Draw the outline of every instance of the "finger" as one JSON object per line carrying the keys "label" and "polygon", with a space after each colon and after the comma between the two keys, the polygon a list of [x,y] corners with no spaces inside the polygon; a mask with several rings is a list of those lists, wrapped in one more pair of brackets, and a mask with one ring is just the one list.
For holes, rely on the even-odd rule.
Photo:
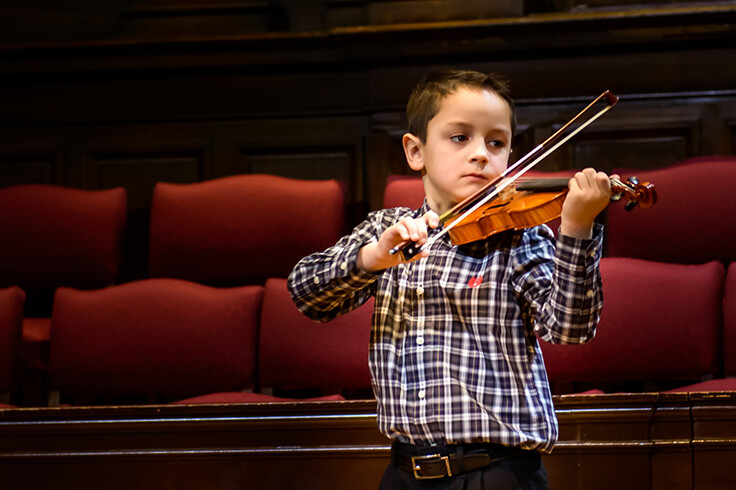
{"label": "finger", "polygon": [[597,172],[595,176],[595,181],[596,185],[600,190],[604,194],[602,195],[610,196],[612,192],[611,189],[611,183],[608,175],[603,172]]}
{"label": "finger", "polygon": [[402,241],[406,242],[411,241],[411,233],[409,229],[408,219],[405,219],[400,221],[394,225],[395,231],[398,236]]}
{"label": "finger", "polygon": [[407,235],[402,237],[405,240],[415,242],[421,244],[425,242],[428,236],[427,226],[423,218],[414,219],[408,218],[401,222],[406,231]]}
{"label": "finger", "polygon": [[597,181],[597,172],[592,168],[585,168],[580,172],[581,176],[581,187],[585,189],[589,189],[597,186],[596,179]]}
{"label": "finger", "polygon": [[574,193],[574,192],[578,192],[581,190],[580,185],[580,180],[582,177],[578,175],[581,172],[577,172],[568,182],[568,186],[570,191]]}
{"label": "finger", "polygon": [[416,227],[417,237],[415,240],[422,245],[427,239],[428,234],[426,222],[421,218],[414,221],[415,229]]}
{"label": "finger", "polygon": [[585,175],[582,171],[577,171],[573,176],[569,183],[570,191],[582,191],[587,188],[588,188],[587,179]]}
{"label": "finger", "polygon": [[423,221],[431,228],[435,228],[440,225],[439,224],[439,216],[435,212],[430,210],[422,217]]}

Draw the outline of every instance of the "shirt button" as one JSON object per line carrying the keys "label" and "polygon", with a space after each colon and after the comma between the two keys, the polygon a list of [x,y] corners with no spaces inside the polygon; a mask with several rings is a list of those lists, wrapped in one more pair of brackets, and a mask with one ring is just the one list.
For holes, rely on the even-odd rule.
{"label": "shirt button", "polygon": [[594,258],[597,256],[597,250],[593,250],[589,252],[589,257]]}
{"label": "shirt button", "polygon": [[593,290],[589,290],[585,293],[588,298],[593,298],[595,294]]}
{"label": "shirt button", "polygon": [[420,390],[418,393],[418,398],[423,399],[425,398],[426,394],[425,390]]}
{"label": "shirt button", "polygon": [[340,264],[340,269],[344,271],[345,270],[347,269],[347,264],[344,262]]}
{"label": "shirt button", "polygon": [[424,338],[420,336],[419,338],[418,336],[416,341],[418,345],[423,345],[424,343]]}
{"label": "shirt button", "polygon": [[319,279],[316,275],[313,280],[314,282],[314,284],[319,284]]}
{"label": "shirt button", "polygon": [[424,288],[421,286],[419,286],[416,291],[417,291],[417,295],[421,297],[424,293]]}

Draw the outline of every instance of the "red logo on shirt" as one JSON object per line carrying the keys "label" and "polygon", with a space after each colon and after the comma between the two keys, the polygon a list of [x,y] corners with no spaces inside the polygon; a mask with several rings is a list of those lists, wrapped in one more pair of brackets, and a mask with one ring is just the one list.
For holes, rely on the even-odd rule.
{"label": "red logo on shirt", "polygon": [[480,277],[473,277],[469,280],[468,285],[471,288],[477,287],[481,285],[483,281],[483,276],[478,276]]}

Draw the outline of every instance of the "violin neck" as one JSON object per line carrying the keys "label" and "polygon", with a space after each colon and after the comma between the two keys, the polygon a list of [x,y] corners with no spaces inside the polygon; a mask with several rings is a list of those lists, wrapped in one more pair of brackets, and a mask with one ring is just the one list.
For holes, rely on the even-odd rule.
{"label": "violin neck", "polygon": [[520,191],[554,191],[563,190],[568,188],[569,178],[531,178],[525,179],[521,178],[516,185],[516,189]]}

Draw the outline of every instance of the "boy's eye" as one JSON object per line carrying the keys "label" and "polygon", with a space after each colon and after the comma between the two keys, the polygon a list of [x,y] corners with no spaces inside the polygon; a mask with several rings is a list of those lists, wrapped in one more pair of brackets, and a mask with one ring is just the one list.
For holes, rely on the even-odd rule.
{"label": "boy's eye", "polygon": [[466,141],[468,140],[467,136],[463,135],[456,135],[449,138],[453,141],[457,143],[461,143]]}
{"label": "boy's eye", "polygon": [[488,146],[502,148],[506,145],[505,144],[503,141],[499,140],[492,140],[488,142]]}

